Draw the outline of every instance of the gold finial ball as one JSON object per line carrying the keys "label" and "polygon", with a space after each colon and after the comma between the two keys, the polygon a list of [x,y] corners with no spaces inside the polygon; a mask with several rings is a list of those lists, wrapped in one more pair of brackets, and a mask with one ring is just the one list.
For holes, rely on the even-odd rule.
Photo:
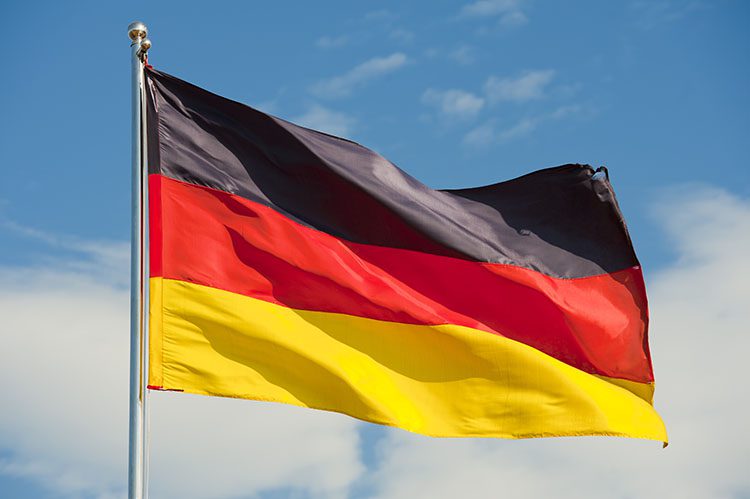
{"label": "gold finial ball", "polygon": [[151,48],[152,44],[150,39],[146,38],[141,41],[140,48],[141,46],[141,51],[145,53],[146,52]]}
{"label": "gold finial ball", "polygon": [[148,31],[146,25],[141,22],[137,21],[132,23],[128,27],[128,35],[131,40],[135,41],[138,39],[142,40],[147,37]]}

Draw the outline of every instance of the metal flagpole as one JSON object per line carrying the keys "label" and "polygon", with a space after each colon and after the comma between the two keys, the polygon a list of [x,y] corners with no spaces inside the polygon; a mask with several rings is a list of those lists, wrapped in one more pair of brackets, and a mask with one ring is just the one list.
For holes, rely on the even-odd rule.
{"label": "metal flagpole", "polygon": [[145,231],[145,212],[146,194],[144,178],[144,153],[145,115],[143,111],[144,101],[144,76],[143,72],[145,55],[152,43],[147,39],[147,28],[143,23],[133,22],[128,27],[128,35],[131,40],[132,62],[132,182],[131,205],[131,273],[130,320],[130,370],[128,494],[130,499],[142,499],[146,496],[145,465],[146,438],[145,417],[145,362],[144,353],[146,345],[145,326],[146,288],[147,282],[145,275],[147,267],[145,245],[147,235]]}

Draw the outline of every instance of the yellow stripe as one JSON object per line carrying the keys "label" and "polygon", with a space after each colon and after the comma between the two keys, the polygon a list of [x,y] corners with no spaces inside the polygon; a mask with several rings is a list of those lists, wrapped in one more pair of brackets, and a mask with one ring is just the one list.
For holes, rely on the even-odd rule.
{"label": "yellow stripe", "polygon": [[162,294],[163,289],[162,282],[162,278],[150,278],[149,301],[149,332],[148,385],[155,386],[163,386],[163,367],[162,360],[163,356],[162,347],[163,334],[161,326],[162,322],[163,307]]}
{"label": "yellow stripe", "polygon": [[151,384],[193,393],[279,402],[344,413],[357,418],[434,436],[486,436],[512,438],[582,435],[616,435],[668,441],[664,424],[650,404],[631,390],[650,398],[652,386],[604,379],[583,372],[526,345],[499,336],[456,325],[426,326],[387,322],[339,314],[296,310],[205,286],[159,278],[151,278]]}

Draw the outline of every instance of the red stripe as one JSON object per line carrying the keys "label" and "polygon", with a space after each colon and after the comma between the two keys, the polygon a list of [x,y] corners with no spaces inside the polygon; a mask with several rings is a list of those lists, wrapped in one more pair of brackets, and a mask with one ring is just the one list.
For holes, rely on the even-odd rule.
{"label": "red stripe", "polygon": [[162,217],[161,189],[163,182],[159,181],[162,177],[157,175],[149,175],[148,207],[149,215],[149,246],[150,250],[149,261],[149,270],[151,276],[163,276],[162,261],[163,234]]}
{"label": "red stripe", "polygon": [[169,388],[171,389],[166,389],[162,386],[152,385],[147,385],[147,389],[157,391],[168,391],[181,392],[185,391],[181,389],[175,389]]}
{"label": "red stripe", "polygon": [[150,175],[151,275],[202,284],[298,309],[334,312],[389,321],[417,324],[459,324],[521,341],[586,372],[641,382],[653,381],[646,336],[647,306],[640,268],[578,279],[558,279],[516,266],[481,263],[405,250],[351,243],[300,225],[272,209],[219,190],[192,185],[157,175]]}

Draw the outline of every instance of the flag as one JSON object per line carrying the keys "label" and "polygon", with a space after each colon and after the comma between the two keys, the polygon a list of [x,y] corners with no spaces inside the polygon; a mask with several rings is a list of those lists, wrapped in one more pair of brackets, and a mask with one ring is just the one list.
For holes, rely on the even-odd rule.
{"label": "flag", "polygon": [[275,402],[333,411],[427,435],[448,437],[471,436],[516,438],[605,434],[667,441],[665,426],[653,407],[654,379],[647,338],[648,310],[642,273],[609,180],[586,165],[572,164],[541,170],[509,181],[472,189],[432,190],[379,155],[354,142],[304,128],[214,94],[162,72],[146,68],[150,253],[149,388]]}

